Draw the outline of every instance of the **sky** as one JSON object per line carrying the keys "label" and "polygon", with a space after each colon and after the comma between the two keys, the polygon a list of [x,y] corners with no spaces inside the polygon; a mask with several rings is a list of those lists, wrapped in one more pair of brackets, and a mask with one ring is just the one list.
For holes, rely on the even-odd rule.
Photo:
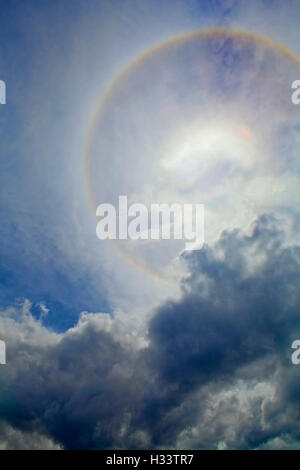
{"label": "sky", "polygon": [[[0,339],[6,343],[6,365],[0,365],[0,449],[300,449],[299,384],[300,367],[291,362],[291,343],[300,338],[299,154],[300,138],[300,107],[291,102],[293,80],[300,80],[300,3],[296,0],[163,0],[43,0],[7,0],[0,2],[0,79],[6,82],[6,105],[0,105],[0,217]],[[129,203],[156,203],[205,204],[205,244],[200,250],[185,251],[183,240],[100,241],[96,236],[96,206],[102,202],[116,204],[120,195],[127,195]]]}

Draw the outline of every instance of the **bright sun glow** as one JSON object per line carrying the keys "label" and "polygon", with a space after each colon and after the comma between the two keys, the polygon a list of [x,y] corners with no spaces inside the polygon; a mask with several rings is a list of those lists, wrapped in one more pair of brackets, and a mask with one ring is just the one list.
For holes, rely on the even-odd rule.
{"label": "bright sun glow", "polygon": [[175,177],[180,174],[183,186],[192,185],[202,175],[208,181],[210,181],[213,173],[218,177],[223,173],[227,173],[235,169],[245,170],[250,168],[257,161],[258,151],[257,142],[252,131],[246,124],[218,122],[194,127],[184,131],[180,136],[173,140],[167,149],[164,156],[161,161],[162,168],[167,172],[171,173]]}

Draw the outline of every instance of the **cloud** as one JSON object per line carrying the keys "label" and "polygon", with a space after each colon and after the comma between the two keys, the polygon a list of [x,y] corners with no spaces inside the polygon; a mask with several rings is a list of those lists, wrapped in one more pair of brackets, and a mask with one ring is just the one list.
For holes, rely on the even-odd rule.
{"label": "cloud", "polygon": [[[0,321],[0,331],[7,344],[7,368],[3,369],[1,405],[3,421],[25,433],[39,432],[51,436],[65,448],[82,448],[109,447],[115,443],[122,445],[130,417],[139,405],[139,399],[143,394],[143,372],[136,364],[138,356],[136,350],[141,348],[141,339],[135,341],[134,335],[122,328],[122,320],[111,320],[108,314],[82,314],[76,326],[65,333],[59,335],[47,329],[30,314],[30,302],[26,301],[20,309],[12,308],[2,313]],[[134,429],[132,440],[146,440],[142,431]],[[41,438],[40,443],[43,448],[44,442]],[[5,394],[6,389],[11,392]],[[7,398],[11,394],[13,398]]]}
{"label": "cloud", "polygon": [[[63,334],[55,334],[31,316],[28,300],[20,308],[11,308],[2,313],[0,320],[1,337],[7,341],[7,364],[3,370],[0,404],[2,411],[3,446],[25,448],[32,446],[46,448],[52,442],[64,448],[150,448],[154,447],[195,448],[261,448],[265,446],[294,445],[297,441],[299,389],[296,366],[291,365],[290,346],[293,339],[300,337],[299,308],[300,300],[299,279],[300,247],[287,243],[286,230],[274,216],[264,215],[256,221],[249,234],[237,230],[224,232],[215,245],[184,255],[190,275],[183,280],[181,300],[165,303],[153,313],[142,341],[124,314],[115,315],[82,313],[77,325]],[[30,441],[37,432],[41,438]]]}
{"label": "cloud", "polygon": [[48,450],[61,450],[61,446],[57,444],[51,439],[36,432],[22,432],[8,425],[2,425],[0,428],[0,450],[41,450],[39,449]]}
{"label": "cloud", "polygon": [[[239,231],[224,232],[214,247],[207,247],[202,250],[185,256],[190,269],[190,275],[183,287],[185,294],[180,302],[169,302],[160,309],[150,323],[151,349],[149,353],[149,361],[159,378],[162,390],[167,390],[168,399],[162,392],[158,397],[156,407],[160,408],[165,401],[166,427],[161,439],[175,439],[182,422],[182,415],[188,426],[200,428],[198,446],[204,441],[210,448],[223,439],[221,429],[217,440],[214,436],[207,440],[212,428],[228,425],[228,430],[238,437],[228,439],[232,447],[254,445],[252,433],[260,440],[275,429],[268,426],[273,419],[267,410],[282,402],[277,413],[284,413],[289,422],[288,406],[292,405],[290,399],[280,399],[278,390],[285,387],[287,373],[293,377],[296,372],[290,362],[290,347],[292,339],[299,336],[300,273],[299,269],[300,251],[299,246],[285,246],[283,231],[275,217],[266,215],[258,219],[251,234],[244,234]],[[266,388],[275,388],[277,395],[273,404],[268,394],[261,398],[250,399],[244,410],[245,415],[242,420],[234,418],[241,413],[240,401],[243,390],[266,382]],[[260,402],[261,410],[259,414],[260,426],[252,427],[252,410],[251,400]],[[206,416],[208,399],[218,401],[219,393],[229,389],[229,395],[224,394],[220,403]],[[190,396],[202,389],[197,401],[203,404],[195,408],[194,404],[187,404]],[[232,389],[241,388],[241,393],[233,393]],[[293,426],[293,419],[287,425],[290,430]],[[157,433],[163,428],[158,424]]]}
{"label": "cloud", "polygon": [[[257,222],[251,234],[245,236],[240,231],[224,232],[214,248],[209,247],[185,256],[192,275],[184,283],[185,295],[180,303],[171,302],[163,306],[152,321],[150,327],[150,333],[163,375],[175,380],[179,377],[182,382],[188,384],[208,379],[212,373],[225,375],[240,365],[264,355],[281,353],[287,346],[291,336],[299,327],[298,310],[300,295],[298,290],[300,249],[294,246],[283,248],[283,233],[277,226],[278,222],[271,216],[263,216]],[[204,366],[202,376],[198,373],[202,360]]]}

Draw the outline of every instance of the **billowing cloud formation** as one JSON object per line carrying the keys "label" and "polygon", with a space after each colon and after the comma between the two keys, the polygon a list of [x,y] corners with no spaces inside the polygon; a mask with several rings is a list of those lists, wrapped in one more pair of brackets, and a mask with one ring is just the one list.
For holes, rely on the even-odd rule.
{"label": "billowing cloud formation", "polygon": [[155,311],[147,326],[146,341],[138,340],[121,314],[112,318],[105,314],[82,314],[77,325],[63,334],[52,333],[30,315],[30,303],[25,302],[21,310],[9,309],[0,318],[0,335],[6,338],[8,351],[7,365],[1,368],[1,416],[0,439],[3,448],[150,448],[154,447],[193,448],[296,448],[299,441],[299,391],[298,368],[291,363],[291,342],[300,337],[299,305],[300,247],[289,244],[285,238],[287,228],[270,214],[257,219],[250,234],[237,231],[224,232],[214,246],[185,255],[190,275],[183,281],[181,300],[166,303]]}
{"label": "billowing cloud formation", "polygon": [[[152,320],[150,331],[152,342],[152,354],[155,358],[155,368],[163,385],[168,386],[173,400],[167,399],[172,405],[167,422],[166,435],[173,434],[174,441],[178,437],[175,423],[184,421],[186,426],[180,431],[179,442],[186,446],[214,447],[220,441],[232,447],[254,446],[275,433],[293,429],[293,419],[289,422],[289,407],[293,404],[286,397],[289,382],[297,373],[291,364],[289,354],[292,338],[299,336],[299,247],[284,247],[283,232],[278,226],[278,221],[270,216],[262,216],[255,225],[252,234],[245,236],[238,231],[223,233],[214,249],[208,248],[187,256],[191,274],[184,286],[185,294],[181,302],[165,305]],[[282,420],[283,429],[276,426]],[[291,417],[296,415],[291,411]]]}

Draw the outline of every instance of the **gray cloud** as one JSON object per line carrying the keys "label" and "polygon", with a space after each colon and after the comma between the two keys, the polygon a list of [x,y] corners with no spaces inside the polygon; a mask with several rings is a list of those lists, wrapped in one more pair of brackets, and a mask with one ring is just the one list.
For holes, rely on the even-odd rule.
{"label": "gray cloud", "polygon": [[[2,420],[6,427],[3,447],[29,448],[29,437],[38,432],[41,437],[32,446],[43,448],[49,446],[47,438],[65,448],[149,448],[153,447],[196,448],[256,448],[293,446],[297,441],[299,388],[296,368],[290,361],[292,339],[300,337],[299,310],[299,277],[300,247],[287,244],[284,226],[270,214],[256,220],[251,233],[245,234],[238,230],[223,233],[215,245],[184,255],[190,274],[183,282],[181,300],[166,303],[156,310],[149,322],[146,340],[139,343],[121,314],[112,319],[106,314],[82,314],[78,324],[64,334],[56,335],[31,317],[29,302],[25,303],[21,312],[11,309],[3,313],[0,322],[1,337],[7,339],[8,363],[2,376],[3,392],[0,398]],[[8,399],[5,389],[13,391],[13,398]]]}
{"label": "gray cloud", "polygon": [[61,447],[49,438],[46,436],[44,436],[37,432],[22,432],[8,425],[2,425],[0,428],[0,450],[41,450],[39,449],[48,450],[61,450]]}

